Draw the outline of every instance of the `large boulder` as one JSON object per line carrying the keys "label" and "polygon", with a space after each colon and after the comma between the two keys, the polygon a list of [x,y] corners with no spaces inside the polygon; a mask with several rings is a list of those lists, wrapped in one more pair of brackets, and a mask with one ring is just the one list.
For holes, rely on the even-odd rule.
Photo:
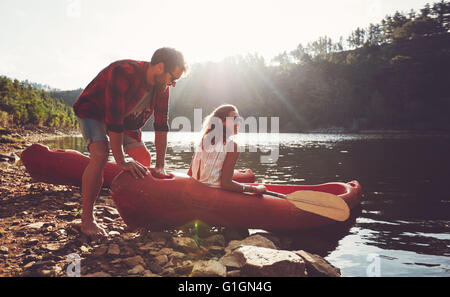
{"label": "large boulder", "polygon": [[274,234],[265,230],[257,229],[251,229],[250,231],[251,236],[259,235],[264,237],[268,239],[274,243],[277,247],[278,249],[289,250],[291,249],[292,244],[292,240],[293,239],[288,236],[284,236],[279,234],[277,235]]}
{"label": "large boulder", "polygon": [[340,269],[332,265],[327,261],[323,258],[317,255],[309,253],[302,250],[293,252],[302,257],[306,264],[306,269],[308,273],[308,276],[313,277],[341,277]]}
{"label": "large boulder", "polygon": [[221,258],[220,262],[232,270],[240,269],[240,276],[253,277],[302,277],[306,275],[305,263],[301,257],[295,253],[289,251],[248,245],[244,245],[237,248],[227,255]]}
{"label": "large boulder", "polygon": [[185,252],[189,252],[193,253],[198,252],[199,248],[198,244],[196,242],[193,238],[187,237],[173,237],[172,240],[172,246],[176,249]]}
{"label": "large boulder", "polygon": [[234,240],[230,241],[228,245],[225,249],[225,253],[228,254],[232,252],[232,251],[240,246],[248,246],[263,247],[273,249],[277,249],[277,246],[270,240],[263,236],[259,235],[253,235],[241,240]]}

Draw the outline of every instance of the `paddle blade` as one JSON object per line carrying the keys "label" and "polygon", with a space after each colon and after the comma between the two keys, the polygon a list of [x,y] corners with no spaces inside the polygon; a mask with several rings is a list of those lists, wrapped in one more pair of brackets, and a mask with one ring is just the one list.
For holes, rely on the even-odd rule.
{"label": "paddle blade", "polygon": [[350,214],[350,211],[348,206],[343,199],[335,195],[329,193],[307,190],[299,191],[287,195],[286,199],[293,204],[298,208],[303,210],[339,221],[344,221],[348,219]]}

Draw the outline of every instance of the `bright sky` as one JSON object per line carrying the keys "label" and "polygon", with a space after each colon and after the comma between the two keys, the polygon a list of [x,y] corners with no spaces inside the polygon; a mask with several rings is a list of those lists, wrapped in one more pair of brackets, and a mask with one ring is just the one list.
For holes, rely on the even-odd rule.
{"label": "bright sky", "polygon": [[393,15],[396,10],[407,12],[411,9],[418,11],[428,2],[433,3],[439,1],[409,0],[317,0],[172,0],[168,1],[140,0],[0,0],[0,74],[21,80],[25,79],[63,89],[84,88],[100,70],[115,60],[124,59],[150,60],[152,54],[157,48],[165,46],[175,47],[183,52],[188,63],[215,61],[237,54],[258,53],[269,62],[276,54],[294,49],[299,43],[305,44],[326,35],[337,41],[340,36],[346,37],[358,27],[366,27],[371,23],[378,23],[388,14]]}

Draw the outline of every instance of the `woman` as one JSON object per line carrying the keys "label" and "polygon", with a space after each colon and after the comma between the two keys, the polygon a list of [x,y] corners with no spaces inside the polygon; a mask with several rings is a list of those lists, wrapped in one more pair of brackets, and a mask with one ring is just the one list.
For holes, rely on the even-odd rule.
{"label": "woman", "polygon": [[262,193],[266,191],[266,187],[262,185],[257,186],[245,185],[232,180],[235,166],[239,155],[238,146],[232,137],[237,134],[239,125],[241,121],[237,108],[232,105],[226,104],[218,107],[209,115],[205,119],[203,125],[201,142],[196,146],[195,152],[188,173],[188,175],[210,187],[215,187],[230,191],[239,192],[249,192]]}

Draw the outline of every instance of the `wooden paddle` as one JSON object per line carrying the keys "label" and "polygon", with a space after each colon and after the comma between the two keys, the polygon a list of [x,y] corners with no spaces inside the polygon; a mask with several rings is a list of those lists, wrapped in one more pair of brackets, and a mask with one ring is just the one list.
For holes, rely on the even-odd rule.
{"label": "wooden paddle", "polygon": [[286,195],[279,193],[269,191],[265,191],[264,194],[266,194],[287,200],[299,209],[330,218],[337,221],[343,221],[347,220],[350,214],[350,211],[348,206],[343,199],[335,195],[329,193],[307,190],[303,190],[301,191],[297,191]]}

